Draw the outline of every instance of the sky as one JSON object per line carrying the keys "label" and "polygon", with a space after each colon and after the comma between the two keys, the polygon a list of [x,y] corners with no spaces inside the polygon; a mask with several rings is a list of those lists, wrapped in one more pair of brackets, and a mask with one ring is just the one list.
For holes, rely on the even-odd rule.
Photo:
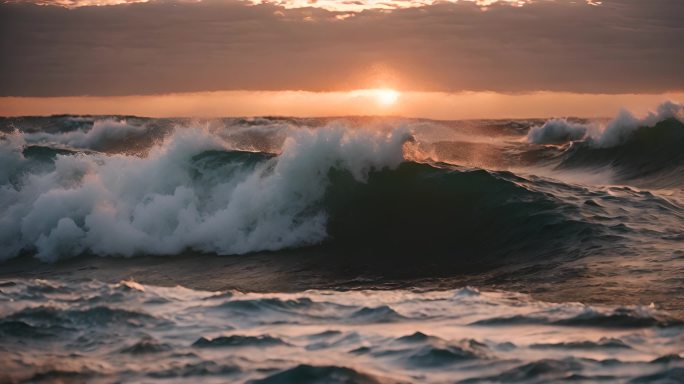
{"label": "sky", "polygon": [[[678,0],[509,0],[356,0],[350,1],[314,0],[13,0],[0,3],[0,115],[64,113],[125,113],[155,116],[184,115],[213,116],[268,114],[317,115],[388,114],[417,117],[454,118],[541,117],[563,115],[610,116],[621,106],[638,109],[668,99],[684,102],[684,22],[684,1]],[[396,90],[396,102],[385,103],[379,90]]]}

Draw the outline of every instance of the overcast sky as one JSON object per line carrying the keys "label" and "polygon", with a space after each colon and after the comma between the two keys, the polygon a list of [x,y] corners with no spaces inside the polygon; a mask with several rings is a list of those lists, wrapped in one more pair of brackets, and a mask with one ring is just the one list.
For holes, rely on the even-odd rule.
{"label": "overcast sky", "polygon": [[[156,1],[118,5],[69,7],[37,5],[24,1],[0,4],[0,96],[132,95],[223,90],[282,90],[335,91],[386,86],[404,90],[457,92],[465,90],[507,92],[553,91],[599,93],[658,93],[684,90],[684,0],[603,0],[599,6],[585,1],[538,1],[515,7],[500,1],[484,9],[471,1],[449,2],[420,1],[411,3],[412,7],[371,6],[379,1],[360,2],[364,7],[336,11],[329,0],[306,7],[303,1],[257,4],[253,1],[207,0],[197,2]],[[62,0],[67,6],[79,5],[77,0]],[[103,4],[120,0],[101,0]]]}

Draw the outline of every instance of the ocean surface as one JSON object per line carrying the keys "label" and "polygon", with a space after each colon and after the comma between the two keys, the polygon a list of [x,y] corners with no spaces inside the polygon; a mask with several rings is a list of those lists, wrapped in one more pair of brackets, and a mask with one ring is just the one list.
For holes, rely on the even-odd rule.
{"label": "ocean surface", "polygon": [[645,118],[623,111],[613,119],[555,119],[443,121],[383,117],[301,118],[152,119],[129,116],[66,116],[1,118],[0,128],[0,382],[242,382],[267,383],[522,382],[683,382],[684,348],[684,108],[666,102]]}

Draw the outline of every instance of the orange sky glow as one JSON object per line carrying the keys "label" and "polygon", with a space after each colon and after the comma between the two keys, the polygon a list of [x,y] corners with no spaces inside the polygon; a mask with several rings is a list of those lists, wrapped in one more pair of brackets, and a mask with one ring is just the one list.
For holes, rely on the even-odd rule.
{"label": "orange sky glow", "polygon": [[0,116],[67,114],[123,114],[156,117],[213,117],[270,115],[310,117],[317,116],[384,115],[440,119],[515,118],[565,116],[594,117],[610,117],[621,108],[627,108],[637,114],[644,113],[664,100],[684,101],[684,92],[659,94],[620,94],[614,95],[553,92],[538,92],[519,94],[509,94],[489,92],[465,92],[453,93],[431,92],[400,92],[389,89],[369,89],[344,92],[272,91],[235,91],[182,93],[158,95],[102,97],[89,96],[67,97],[0,97]]}
{"label": "orange sky glow", "polygon": [[456,119],[550,117],[611,117],[622,107],[640,114],[664,101],[684,102],[684,81],[679,64],[684,58],[680,17],[684,4],[679,0],[662,0],[658,7],[631,0],[131,0],[0,0],[0,25],[11,33],[0,34],[0,44],[6,54],[0,62],[0,116],[63,114],[121,114],[157,117],[206,117],[270,115],[310,117],[368,115]]}

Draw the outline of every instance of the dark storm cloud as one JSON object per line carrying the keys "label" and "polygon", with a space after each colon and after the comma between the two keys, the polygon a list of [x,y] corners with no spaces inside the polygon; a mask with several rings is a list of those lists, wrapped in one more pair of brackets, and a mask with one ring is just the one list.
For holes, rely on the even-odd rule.
{"label": "dark storm cloud", "polygon": [[450,91],[469,90],[489,90],[509,92],[544,90],[603,93],[654,92],[684,89],[684,22],[684,0],[608,0],[598,7],[571,1],[542,1],[521,7],[493,6],[484,12],[472,3],[443,4],[385,12],[378,10],[364,11],[342,21],[335,17],[343,14],[314,8],[286,9],[271,5],[249,6],[242,2],[209,0],[197,3],[158,1],[150,3],[68,9],[60,7],[23,4],[0,4],[0,94],[22,96],[75,95],[116,95],[239,89],[254,90],[339,90],[377,86],[379,81],[405,89]]}

